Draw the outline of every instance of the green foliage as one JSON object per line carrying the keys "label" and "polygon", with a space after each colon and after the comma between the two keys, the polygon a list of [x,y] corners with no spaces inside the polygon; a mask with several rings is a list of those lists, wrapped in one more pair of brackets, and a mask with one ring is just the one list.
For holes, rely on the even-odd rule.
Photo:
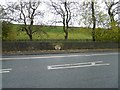
{"label": "green foliage", "polygon": [[[34,26],[37,28],[39,29],[37,30],[41,30],[40,31],[33,34],[33,40],[48,40],[55,39],[53,40],[59,39],[64,40],[64,32],[62,28],[64,27],[58,26],[41,26],[43,27],[39,26]],[[74,27],[70,27],[69,30],[69,35],[68,39],[73,39],[86,40],[91,39],[90,31],[88,29],[84,28]],[[28,36],[27,36],[25,31],[20,32],[22,31],[20,31],[17,37],[17,40],[28,40]],[[35,29],[34,27],[33,29]]]}
{"label": "green foliage", "polygon": [[[64,27],[58,26],[40,26],[36,25],[38,26],[33,26],[33,30],[37,30],[36,31],[33,35],[33,40],[43,41],[54,40],[58,41],[60,40],[64,40],[64,33],[62,28]],[[29,38],[25,31],[22,31],[21,29],[21,25],[13,24],[5,22],[3,24],[3,29],[2,27],[3,31],[2,33],[3,35],[3,40],[15,40],[22,41],[29,40]],[[119,36],[118,32],[119,30],[117,29],[120,29],[120,27],[116,26],[115,26],[110,29],[100,28],[95,29],[96,31],[96,36],[95,34],[96,41],[119,41],[120,34]],[[82,41],[90,41],[92,40],[92,36],[91,31],[92,33],[92,29],[88,28],[78,27],[70,27],[69,30],[69,34],[68,41],[73,41],[77,40]]]}
{"label": "green foliage", "polygon": [[110,24],[111,28],[110,29],[106,29],[98,28],[96,31],[96,40],[99,41],[112,41],[119,42],[120,40],[119,41],[120,34],[118,34],[120,29],[120,28],[117,24],[117,22],[111,22]]}
{"label": "green foliage", "polygon": [[119,42],[119,39],[120,35],[118,34],[119,30],[118,31],[119,27],[114,27],[116,28],[108,29],[104,29],[100,28],[96,29],[96,38],[95,36],[96,40],[97,41],[112,41]]}
{"label": "green foliage", "polygon": [[91,30],[88,28],[84,28],[80,27],[82,28],[76,27],[78,28],[70,28],[69,33],[69,39],[78,39],[83,40],[81,39],[85,40],[89,40],[90,39],[91,41],[92,37],[91,34]]}
{"label": "green foliage", "polygon": [[3,21],[2,24],[2,40],[16,40],[16,36],[17,36],[16,32],[13,30],[15,30],[15,26],[14,28],[13,25],[9,22]]}

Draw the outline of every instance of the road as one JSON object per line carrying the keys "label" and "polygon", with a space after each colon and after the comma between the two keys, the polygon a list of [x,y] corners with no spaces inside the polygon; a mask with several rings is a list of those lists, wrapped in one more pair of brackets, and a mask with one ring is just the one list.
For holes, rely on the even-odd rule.
{"label": "road", "polygon": [[[2,77],[2,84],[3,88],[118,88],[118,53],[116,52],[107,52],[99,53],[101,52],[97,52],[95,53],[79,53],[61,54],[57,54],[37,55],[30,55],[22,56],[24,55],[12,56],[3,56],[3,60],[1,61],[0,62],[2,62],[2,67],[1,71]],[[54,65],[59,65],[57,66],[52,66]],[[98,62],[98,63],[95,62],[99,61]],[[93,63],[88,63],[91,62]]]}

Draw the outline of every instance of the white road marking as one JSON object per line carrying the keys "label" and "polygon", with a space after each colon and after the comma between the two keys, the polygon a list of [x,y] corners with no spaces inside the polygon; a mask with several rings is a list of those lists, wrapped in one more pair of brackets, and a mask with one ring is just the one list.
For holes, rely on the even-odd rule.
{"label": "white road marking", "polygon": [[72,68],[85,67],[98,66],[103,66],[110,65],[110,63],[102,63],[102,61],[97,61],[95,62],[89,62],[81,63],[69,64],[55,65],[47,66],[48,70],[59,69],[63,69]]}
{"label": "white road marking", "polygon": [[0,69],[0,74],[4,73],[8,73],[13,69],[10,68],[8,69]]}
{"label": "white road marking", "polygon": [[110,55],[119,54],[117,53],[105,53],[103,54],[91,54],[77,55],[69,55],[55,56],[47,56],[33,57],[26,57],[12,58],[1,58],[0,60],[12,60],[25,59],[41,59],[54,58],[60,58],[69,57],[73,57],[86,56],[97,56]]}
{"label": "white road marking", "polygon": [[51,65],[51,67],[58,67],[67,66],[80,65],[88,64],[95,63],[102,63],[104,61],[97,61],[93,62],[89,62],[79,63],[67,64],[54,65]]}
{"label": "white road marking", "polygon": [[82,67],[86,67],[97,66],[110,65],[109,63],[105,63],[107,64],[102,64],[90,65],[86,65],[76,66],[64,67],[56,67],[54,68],[48,67],[48,69],[60,69],[71,68],[75,68]]}
{"label": "white road marking", "polygon": [[13,69],[10,68],[8,69],[0,69],[0,71],[6,70],[10,70],[9,71]]}
{"label": "white road marking", "polygon": [[0,74],[5,73],[9,73],[11,71],[0,71]]}

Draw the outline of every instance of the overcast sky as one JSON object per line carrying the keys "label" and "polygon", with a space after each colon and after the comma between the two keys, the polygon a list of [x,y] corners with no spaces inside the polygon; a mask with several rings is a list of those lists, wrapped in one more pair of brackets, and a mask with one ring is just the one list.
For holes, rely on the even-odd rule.
{"label": "overcast sky", "polygon": [[[50,11],[49,8],[45,4],[42,4],[42,7],[41,10],[43,10],[44,12],[47,11],[47,13],[45,13],[45,17],[40,20],[41,21],[48,24],[52,23],[48,21],[54,20],[53,19],[56,19],[56,17],[53,14],[50,14],[49,10]],[[17,2],[22,0],[0,0],[0,4],[4,4],[5,5],[6,3],[9,3],[9,2]],[[105,4],[102,2],[102,0],[97,0],[98,2],[102,7],[101,8],[102,10],[104,10]],[[77,1],[77,2],[87,1],[87,0],[70,0],[70,1]],[[43,2],[46,2],[46,1],[48,2],[48,1],[50,1],[50,0],[39,0]],[[76,22],[74,23],[75,25],[74,26],[79,26]],[[57,19],[60,19],[60,17],[57,17]],[[37,0],[34,0],[34,1],[37,1]],[[119,0],[116,0],[116,1],[119,1]],[[39,23],[39,22],[36,22],[36,23]],[[59,24],[59,25],[62,25],[62,24]],[[27,2],[28,0],[26,0]],[[38,21],[38,20],[35,20]],[[54,0],[53,0],[54,1]],[[89,0],[88,0],[89,1]],[[109,0],[108,0],[109,1]],[[81,26],[81,25],[80,26]]]}

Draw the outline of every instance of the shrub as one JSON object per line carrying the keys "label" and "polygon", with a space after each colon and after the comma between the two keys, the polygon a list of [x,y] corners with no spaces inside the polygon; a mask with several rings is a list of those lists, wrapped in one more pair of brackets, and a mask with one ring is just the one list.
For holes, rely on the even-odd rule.
{"label": "shrub", "polygon": [[119,40],[120,35],[118,33],[119,29],[118,31],[119,27],[114,27],[116,28],[108,29],[104,29],[100,28],[96,29],[96,37],[95,35],[96,41],[113,41],[118,42]]}
{"label": "shrub", "polygon": [[12,23],[4,21],[2,23],[2,40],[16,40],[17,33],[16,35],[16,32],[12,29],[14,29],[12,25]]}

